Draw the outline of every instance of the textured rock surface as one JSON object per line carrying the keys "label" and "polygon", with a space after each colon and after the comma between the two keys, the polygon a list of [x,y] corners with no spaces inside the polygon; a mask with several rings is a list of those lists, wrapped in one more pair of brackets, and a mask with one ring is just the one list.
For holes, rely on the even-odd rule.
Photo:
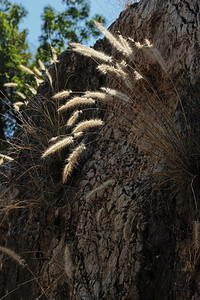
{"label": "textured rock surface", "polygon": [[[171,198],[167,189],[157,188],[157,180],[152,180],[152,172],[160,166],[152,158],[132,145],[121,128],[112,123],[111,113],[105,112],[104,117],[106,124],[101,130],[99,135],[89,140],[88,151],[68,183],[62,186],[61,180],[62,166],[66,153],[52,161],[41,162],[40,155],[47,145],[48,138],[55,135],[56,130],[49,126],[47,120],[44,122],[40,112],[35,113],[31,104],[28,113],[37,128],[47,126],[48,136],[45,131],[38,130],[37,138],[39,135],[44,144],[38,144],[38,140],[33,135],[32,139],[36,146],[31,154],[25,149],[16,159],[22,165],[28,156],[32,158],[36,167],[31,168],[32,162],[27,162],[29,172],[23,172],[17,168],[11,173],[12,179],[11,190],[14,185],[20,191],[14,195],[15,201],[25,201],[30,204],[27,209],[11,210],[8,216],[9,230],[4,216],[1,228],[8,231],[6,242],[1,242],[22,256],[29,266],[23,269],[10,259],[3,258],[0,281],[0,296],[10,300],[25,299],[96,299],[105,300],[118,299],[123,300],[152,299],[199,299],[200,293],[198,280],[199,272],[197,268],[199,260],[199,252],[191,252],[191,234],[189,208],[184,202],[184,197]],[[141,42],[147,37],[159,49],[167,64],[169,73],[179,92],[188,95],[198,93],[200,48],[199,0],[143,0],[123,12],[111,27],[111,31]],[[95,69],[95,62],[72,52],[65,51],[60,57],[60,62],[52,70],[55,91],[66,89],[76,91],[95,90],[104,85],[106,79],[98,74]],[[137,64],[154,83],[156,88],[163,98],[173,101],[175,93],[162,77],[161,71],[155,61],[146,61],[137,53]],[[36,97],[34,105],[49,104],[52,91],[47,81],[39,89],[40,96]],[[111,48],[106,40],[99,40],[95,47],[110,53]],[[25,146],[30,142],[30,136],[21,133],[21,139]],[[64,250],[67,244],[68,248],[68,263],[64,262]],[[6,197],[13,201],[12,195]],[[32,179],[37,177],[36,184]]]}

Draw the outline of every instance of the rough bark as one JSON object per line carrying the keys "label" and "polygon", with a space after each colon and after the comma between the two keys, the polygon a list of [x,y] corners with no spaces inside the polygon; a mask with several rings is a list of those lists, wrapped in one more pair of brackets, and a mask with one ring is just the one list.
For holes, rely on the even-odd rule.
{"label": "rough bark", "polygon": [[[195,300],[200,298],[199,277],[199,249],[193,249],[192,221],[194,220],[193,206],[189,203],[186,195],[171,195],[169,189],[157,186],[157,180],[150,175],[164,162],[155,162],[150,156],[141,151],[127,141],[127,135],[118,127],[111,126],[108,112],[104,116],[106,124],[99,135],[89,139],[90,147],[69,182],[63,186],[61,182],[62,166],[66,153],[62,153],[60,157],[44,162],[39,157],[47,144],[48,138],[55,134],[56,129],[48,128],[48,136],[44,136],[44,127],[48,125],[40,112],[35,113],[31,105],[27,112],[38,129],[37,136],[44,142],[40,145],[34,134],[31,142],[36,146],[31,158],[29,149],[25,149],[16,159],[20,164],[11,172],[12,185],[8,188],[5,183],[2,184],[3,196],[12,201],[26,201],[29,205],[26,209],[11,210],[8,215],[2,217],[2,232],[1,243],[22,256],[29,266],[22,269],[14,261],[3,256],[0,281],[0,296],[10,300],[23,299],[99,299],[103,300],[118,299],[122,300],[151,299],[191,299]],[[168,67],[168,72],[180,95],[189,102],[198,99],[200,49],[199,45],[200,33],[199,15],[199,0],[143,0],[122,12],[110,29],[114,34],[119,32],[124,36],[142,42],[147,37],[161,53]],[[95,62],[70,51],[61,54],[59,63],[51,67],[55,90],[69,89],[78,91],[95,90],[104,85],[106,79],[96,72]],[[155,62],[147,62],[138,53],[137,64],[154,83],[159,95],[171,102],[175,96],[171,85],[166,85],[166,81],[160,76],[161,72]],[[52,90],[47,80],[39,89],[34,105],[49,105]],[[111,53],[111,48],[104,38],[96,43],[95,48]],[[21,138],[22,146],[26,148],[31,139],[19,131],[16,136]],[[24,165],[29,169],[30,163],[28,156],[37,168],[31,168],[31,173],[20,170],[19,165]],[[40,146],[40,152],[36,153]]]}

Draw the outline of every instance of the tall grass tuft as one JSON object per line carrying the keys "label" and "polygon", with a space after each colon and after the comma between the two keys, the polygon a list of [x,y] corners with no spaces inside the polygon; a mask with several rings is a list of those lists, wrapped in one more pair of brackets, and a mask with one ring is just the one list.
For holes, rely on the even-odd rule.
{"label": "tall grass tuft", "polygon": [[[127,136],[131,136],[129,142],[134,143],[137,147],[151,156],[154,161],[163,160],[163,169],[153,175],[163,178],[163,182],[171,183],[175,194],[180,191],[186,189],[190,191],[197,211],[196,190],[196,183],[199,177],[198,161],[200,156],[200,148],[194,133],[188,124],[187,113],[175,86],[168,73],[168,68],[159,50],[146,38],[143,44],[130,38],[125,38],[120,35],[117,37],[107,30],[98,22],[94,21],[95,25],[105,36],[117,53],[116,57],[106,56],[102,53],[82,45],[76,44],[71,44],[75,51],[92,58],[102,60],[102,64],[97,63],[97,70],[110,78],[110,85],[101,88],[101,91],[86,91],[83,97],[75,97],[59,108],[60,111],[71,107],[71,103],[81,103],[88,99],[95,99],[99,102],[106,102],[113,110],[116,115],[116,120],[114,126],[121,128],[127,132]],[[152,63],[157,66],[160,76],[172,91],[174,100],[163,98],[159,90],[159,83],[157,86],[148,75],[148,70],[141,70],[137,65],[135,56],[138,51],[144,56],[145,60],[149,61],[149,66]],[[83,121],[75,126],[72,132],[75,133],[84,130],[83,124],[92,124],[92,120],[88,121]],[[70,162],[66,169],[70,169]],[[68,176],[65,176],[65,181]]]}

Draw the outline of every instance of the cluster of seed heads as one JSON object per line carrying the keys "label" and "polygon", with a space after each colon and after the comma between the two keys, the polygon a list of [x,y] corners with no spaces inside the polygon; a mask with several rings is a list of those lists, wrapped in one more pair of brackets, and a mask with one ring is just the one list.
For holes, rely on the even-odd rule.
{"label": "cluster of seed heads", "polygon": [[[96,26],[106,37],[114,49],[120,53],[122,57],[121,61],[115,59],[115,58],[104,53],[77,43],[72,43],[70,44],[74,51],[86,56],[93,58],[97,63],[97,70],[101,73],[117,77],[122,79],[124,85],[123,89],[118,90],[107,87],[103,87],[98,91],[87,91],[81,96],[77,96],[75,92],[68,90],[60,91],[52,96],[53,100],[67,99],[66,103],[58,108],[58,112],[61,113],[65,111],[72,111],[72,113],[66,122],[66,126],[71,128],[71,134],[66,136],[62,140],[59,136],[51,138],[50,142],[54,142],[42,155],[42,159],[74,143],[75,139],[82,137],[84,133],[91,129],[100,127],[105,123],[100,119],[91,119],[78,122],[79,118],[82,113],[82,110],[78,109],[79,107],[92,106],[100,102],[105,102],[107,103],[116,100],[120,101],[125,104],[129,104],[133,101],[130,90],[134,88],[134,82],[143,79],[143,76],[137,71],[134,68],[131,73],[127,70],[127,60],[130,64],[134,59],[134,53],[133,44],[135,48],[144,50],[149,55],[156,57],[156,58],[165,72],[167,72],[166,66],[158,50],[153,47],[153,46],[147,39],[143,45],[131,39],[126,39],[120,35],[116,37],[95,20],[94,22]],[[63,183],[67,181],[75,166],[77,165],[81,155],[86,148],[86,146],[82,141],[72,152],[67,158],[67,162],[63,170]],[[35,76],[36,81],[38,85],[41,83],[41,73],[36,67],[33,71],[23,66],[20,67],[25,71]],[[39,61],[40,68],[45,71],[52,88],[52,79],[50,73],[41,61]],[[53,63],[57,62],[57,58],[54,49],[52,49],[53,57]],[[27,84],[27,88],[34,94],[37,92]],[[16,111],[23,102],[21,103],[15,103]],[[17,85],[14,83],[7,83],[7,87]],[[27,97],[21,93],[19,93],[23,99]]]}

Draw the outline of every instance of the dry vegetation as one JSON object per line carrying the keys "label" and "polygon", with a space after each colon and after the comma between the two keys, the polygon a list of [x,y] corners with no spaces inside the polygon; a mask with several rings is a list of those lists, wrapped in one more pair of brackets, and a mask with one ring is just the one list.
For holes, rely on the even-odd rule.
{"label": "dry vegetation", "polygon": [[[81,96],[74,91],[59,91],[53,95],[49,105],[46,100],[42,99],[40,107],[35,107],[36,113],[40,115],[44,124],[50,124],[39,129],[31,119],[22,118],[23,122],[23,138],[27,138],[29,147],[22,150],[27,152],[27,159],[39,162],[27,170],[25,162],[20,162],[21,140],[14,142],[12,146],[14,148],[8,156],[0,156],[3,161],[10,161],[12,168],[18,169],[20,163],[20,171],[17,178],[12,179],[16,181],[25,174],[32,178],[34,185],[26,187],[28,192],[23,199],[29,199],[31,192],[30,188],[37,188],[38,194],[42,195],[42,191],[48,192],[48,182],[54,182],[50,170],[48,180],[41,183],[41,176],[40,169],[48,165],[50,161],[59,162],[60,168],[66,157],[66,161],[63,171],[63,183],[67,182],[82,156],[87,146],[84,142],[84,137],[90,132],[94,132],[105,124],[99,119],[84,119],[83,111],[87,107],[91,108],[107,104],[108,111],[112,111],[113,116],[110,125],[118,127],[126,132],[127,142],[132,143],[142,151],[146,152],[154,162],[159,160],[163,162],[163,168],[150,176],[160,178],[160,184],[170,184],[173,196],[179,193],[185,193],[185,199],[192,208],[191,221],[193,228],[193,247],[198,253],[199,243],[199,209],[197,200],[199,179],[199,161],[200,151],[199,142],[196,138],[197,133],[190,122],[189,112],[185,109],[184,104],[171,79],[166,65],[159,51],[147,39],[142,43],[119,36],[117,38],[95,21],[96,26],[103,32],[117,55],[110,56],[78,44],[70,44],[74,51],[97,60],[97,68],[100,73],[109,75],[111,85],[103,87],[98,91],[87,91]],[[157,66],[157,70],[173,92],[175,101],[169,103],[167,99],[163,98],[146,74],[145,70],[140,70],[135,61],[138,54]],[[68,277],[72,278],[72,265],[68,245],[65,249],[65,267]],[[0,250],[10,255],[20,263],[22,259],[8,249],[0,248]],[[52,87],[52,77],[41,63],[42,68],[46,71],[49,82]],[[65,104],[59,105],[63,100],[67,100]],[[68,118],[64,119],[67,111]],[[49,127],[50,131],[45,130]]]}

